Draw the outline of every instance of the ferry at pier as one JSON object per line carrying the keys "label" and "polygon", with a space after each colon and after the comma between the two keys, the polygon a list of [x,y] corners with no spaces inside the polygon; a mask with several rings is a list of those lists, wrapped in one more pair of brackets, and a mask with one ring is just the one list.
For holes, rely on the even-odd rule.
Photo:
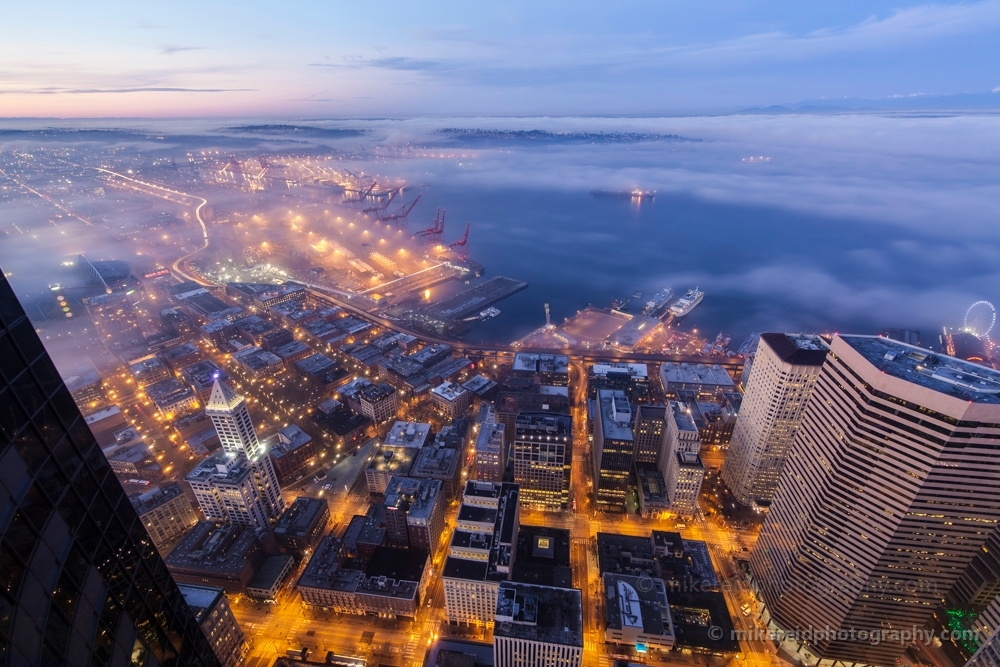
{"label": "ferry at pier", "polygon": [[500,309],[492,306],[484,310],[473,316],[467,317],[462,320],[466,322],[481,321],[491,319],[501,314]]}
{"label": "ferry at pier", "polygon": [[700,304],[704,297],[704,292],[700,290],[696,288],[687,292],[684,297],[679,298],[670,308],[668,312],[676,318],[680,318],[685,316],[691,312],[696,306]]}
{"label": "ferry at pier", "polygon": [[501,314],[500,308],[493,307],[489,307],[479,313],[479,319],[482,320],[490,319],[497,316]]}

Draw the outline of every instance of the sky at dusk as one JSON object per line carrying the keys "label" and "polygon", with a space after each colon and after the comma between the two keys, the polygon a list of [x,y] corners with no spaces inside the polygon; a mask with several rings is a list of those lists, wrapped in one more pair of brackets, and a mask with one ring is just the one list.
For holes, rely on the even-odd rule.
{"label": "sky at dusk", "polygon": [[260,2],[82,3],[50,0],[6,5],[0,23],[0,117],[169,117],[218,116],[311,118],[365,116],[648,114],[725,111],[785,104],[846,102],[879,108],[903,100],[937,100],[938,105],[1000,106],[1000,0],[936,4],[877,0],[830,3],[774,2],[458,2]]}

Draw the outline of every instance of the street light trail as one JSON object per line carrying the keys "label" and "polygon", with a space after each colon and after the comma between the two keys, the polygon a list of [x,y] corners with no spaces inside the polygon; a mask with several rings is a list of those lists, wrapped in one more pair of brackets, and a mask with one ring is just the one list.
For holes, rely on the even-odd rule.
{"label": "street light trail", "polygon": [[200,201],[194,211],[195,217],[202,229],[203,245],[177,259],[172,265],[172,270],[184,279],[206,286],[214,285],[200,277],[189,274],[180,268],[181,263],[186,261],[195,255],[207,249],[209,245],[209,237],[206,225],[201,215],[202,208],[208,204],[206,198],[137,179],[100,167],[91,168],[140,185]]}
{"label": "street light trail", "polygon": [[8,178],[19,186],[36,195],[54,206],[68,215],[77,219],[89,226],[94,227],[95,225],[90,221],[73,212],[55,201],[49,196],[34,189],[8,174],[4,170],[0,169],[0,174]]}

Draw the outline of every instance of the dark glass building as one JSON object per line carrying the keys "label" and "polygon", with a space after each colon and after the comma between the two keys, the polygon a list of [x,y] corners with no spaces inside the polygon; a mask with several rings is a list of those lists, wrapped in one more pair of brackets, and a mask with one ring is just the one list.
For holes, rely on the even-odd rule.
{"label": "dark glass building", "polygon": [[130,502],[112,471],[5,278],[0,274],[0,665],[172,665],[215,666],[219,664]]}

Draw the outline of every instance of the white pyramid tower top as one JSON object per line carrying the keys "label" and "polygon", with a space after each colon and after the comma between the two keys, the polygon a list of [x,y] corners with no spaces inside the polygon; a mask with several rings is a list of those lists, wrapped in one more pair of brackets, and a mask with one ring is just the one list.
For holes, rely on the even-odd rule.
{"label": "white pyramid tower top", "polygon": [[211,393],[206,407],[206,411],[229,412],[235,408],[243,401],[243,397],[238,394],[231,388],[220,380],[216,379],[213,385]]}

